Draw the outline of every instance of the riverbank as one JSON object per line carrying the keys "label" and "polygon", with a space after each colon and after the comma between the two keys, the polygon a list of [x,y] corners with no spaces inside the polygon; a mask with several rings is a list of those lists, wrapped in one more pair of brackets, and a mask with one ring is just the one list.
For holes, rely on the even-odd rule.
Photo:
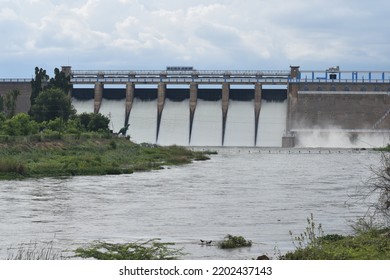
{"label": "riverbank", "polygon": [[0,143],[0,180],[20,179],[32,177],[55,177],[64,176],[87,175],[128,174],[138,171],[145,171],[164,168],[164,166],[186,164],[190,163],[195,160],[205,160],[209,159],[204,152],[193,151],[177,146],[161,147],[156,145],[138,144],[132,142],[125,138],[111,137],[101,137],[95,135],[91,137],[81,137],[63,136],[58,139],[43,139],[38,137],[35,140],[30,137],[9,139]]}

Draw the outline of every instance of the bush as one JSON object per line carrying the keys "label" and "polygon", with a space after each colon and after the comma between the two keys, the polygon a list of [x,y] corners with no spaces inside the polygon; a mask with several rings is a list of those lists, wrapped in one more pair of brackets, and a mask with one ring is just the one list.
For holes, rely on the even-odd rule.
{"label": "bush", "polygon": [[159,239],[152,239],[145,242],[141,242],[117,244],[98,241],[85,248],[79,248],[75,250],[75,257],[86,258],[93,258],[99,260],[173,260],[183,255],[182,249],[177,249],[169,248],[175,243],[163,243],[156,241]]}
{"label": "bush", "polygon": [[26,170],[26,167],[21,163],[15,160],[9,159],[1,159],[0,157],[0,173],[14,173],[22,175],[25,174]]}
{"label": "bush", "polygon": [[218,242],[218,247],[221,249],[231,249],[243,247],[251,247],[252,245],[252,241],[248,240],[241,236],[233,236],[229,234],[230,235],[227,235],[223,241]]}

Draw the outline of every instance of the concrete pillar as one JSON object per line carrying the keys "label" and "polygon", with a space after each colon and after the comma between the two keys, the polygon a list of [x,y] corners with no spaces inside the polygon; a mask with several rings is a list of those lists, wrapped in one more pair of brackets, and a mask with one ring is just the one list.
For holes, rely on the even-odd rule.
{"label": "concrete pillar", "polygon": [[[61,72],[65,74],[65,77],[70,79],[71,77],[71,66],[62,66],[61,68]],[[68,97],[71,98],[72,96],[72,87],[70,87],[70,89],[68,91]]]}
{"label": "concrete pillar", "polygon": [[104,86],[102,82],[97,82],[95,83],[94,96],[94,112],[95,114],[99,113],[103,96],[103,94]]}
{"label": "concrete pillar", "polygon": [[262,89],[262,84],[260,83],[256,83],[255,86],[254,105],[255,123],[255,133],[254,146],[258,145],[257,144],[257,140],[258,130],[259,119],[261,107]]}
{"label": "concrete pillar", "polygon": [[198,84],[193,82],[190,85],[190,99],[189,103],[190,113],[190,119],[189,138],[189,143],[191,143],[192,130],[194,117],[195,112],[197,103],[197,98]]}
{"label": "concrete pillar", "polygon": [[222,84],[222,118],[223,116],[222,123],[222,147],[224,144],[225,133],[226,127],[227,115],[228,111],[229,101],[229,93],[230,87],[229,83],[226,83],[226,82]]}
{"label": "concrete pillar", "polygon": [[289,134],[292,127],[291,128],[297,108],[298,98],[298,92],[299,88],[298,84],[292,83],[291,82],[288,86],[287,98],[288,98],[287,116],[286,125],[286,134]]}
{"label": "concrete pillar", "polygon": [[291,148],[295,146],[295,137],[291,135],[292,136],[283,136],[282,139],[282,148]]}
{"label": "concrete pillar", "polygon": [[294,79],[297,78],[299,79],[300,77],[300,72],[299,70],[300,66],[290,66],[291,71],[290,73],[290,77]]}
{"label": "concrete pillar", "polygon": [[164,108],[165,100],[166,87],[166,83],[160,82],[158,85],[157,104],[157,123],[156,140],[156,144],[158,140],[158,138],[162,114]]}
{"label": "concrete pillar", "polygon": [[129,118],[132,107],[132,106],[134,95],[135,86],[134,83],[127,83],[126,86],[126,103],[125,120],[125,127],[129,122]]}

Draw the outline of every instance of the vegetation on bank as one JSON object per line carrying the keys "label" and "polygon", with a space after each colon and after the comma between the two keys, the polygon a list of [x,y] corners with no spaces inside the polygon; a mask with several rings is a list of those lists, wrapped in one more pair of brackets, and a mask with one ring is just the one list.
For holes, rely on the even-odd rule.
{"label": "vegetation on bank", "polygon": [[[113,134],[109,129],[110,119],[101,114],[89,113],[76,114],[67,91],[71,89],[70,79],[56,68],[54,72],[56,77],[50,79],[45,70],[35,67],[35,77],[32,81],[31,108],[28,113],[15,114],[16,102],[19,92],[10,90],[0,102],[0,179],[16,179],[30,177],[92,175],[119,174],[127,174],[137,171],[143,171],[161,168],[165,165],[173,165],[189,163],[194,160],[204,160],[209,158],[203,153],[190,151],[184,148],[175,146],[167,147],[161,147],[154,145],[139,145],[129,141],[130,136],[123,138]],[[128,126],[127,125],[121,131],[125,136]]]}
{"label": "vegetation on bank", "polygon": [[0,179],[19,179],[29,177],[47,177],[85,175],[128,174],[138,171],[145,171],[164,168],[162,166],[185,164],[195,160],[204,160],[209,158],[204,153],[191,151],[181,147],[175,146],[163,147],[152,145],[141,145],[133,143],[125,138],[111,137],[96,133],[87,133],[79,135],[63,135],[54,133],[46,135],[34,135],[27,137],[9,137],[10,142],[0,144]]}
{"label": "vegetation on bank", "polygon": [[390,260],[390,228],[386,227],[379,227],[367,226],[365,222],[363,227],[359,225],[355,227],[355,234],[346,236],[335,234],[324,235],[321,224],[316,227],[312,216],[308,221],[308,225],[305,232],[293,238],[293,242],[295,246],[295,250],[279,257],[281,260]]}

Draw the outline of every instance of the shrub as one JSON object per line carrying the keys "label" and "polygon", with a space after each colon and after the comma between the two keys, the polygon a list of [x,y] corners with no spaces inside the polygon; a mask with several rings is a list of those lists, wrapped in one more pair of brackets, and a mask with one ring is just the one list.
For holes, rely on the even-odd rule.
{"label": "shrub", "polygon": [[175,243],[163,243],[156,241],[159,239],[152,239],[145,242],[139,242],[119,244],[110,243],[99,241],[93,243],[86,248],[79,248],[75,250],[75,257],[86,258],[92,258],[100,260],[173,260],[183,255],[182,249],[177,249],[169,248]]}
{"label": "shrub", "polygon": [[226,236],[223,241],[218,242],[218,247],[221,249],[231,249],[243,247],[251,247],[252,245],[252,241],[248,240],[241,236],[233,236],[229,234],[229,235]]}

